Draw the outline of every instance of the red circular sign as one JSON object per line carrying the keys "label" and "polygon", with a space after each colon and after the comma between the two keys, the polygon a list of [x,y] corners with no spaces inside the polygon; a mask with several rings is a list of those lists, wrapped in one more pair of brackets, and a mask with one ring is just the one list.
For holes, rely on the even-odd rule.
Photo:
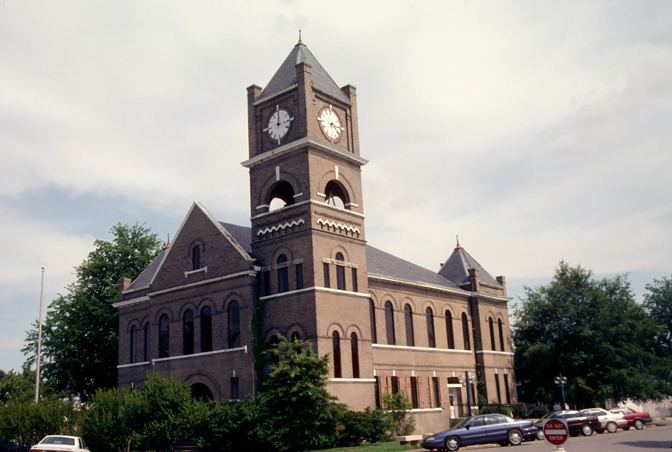
{"label": "red circular sign", "polygon": [[568,430],[567,426],[564,421],[557,419],[550,419],[544,424],[543,429],[544,436],[546,440],[552,444],[556,445],[560,445],[567,441],[568,435]]}

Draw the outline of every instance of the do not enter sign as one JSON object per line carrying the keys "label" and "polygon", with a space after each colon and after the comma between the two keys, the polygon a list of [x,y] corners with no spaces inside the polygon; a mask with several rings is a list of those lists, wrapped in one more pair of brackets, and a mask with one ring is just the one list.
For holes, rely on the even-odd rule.
{"label": "do not enter sign", "polygon": [[544,424],[543,431],[546,440],[552,444],[556,445],[560,445],[564,443],[568,437],[568,430],[567,426],[564,421],[557,419],[550,419]]}

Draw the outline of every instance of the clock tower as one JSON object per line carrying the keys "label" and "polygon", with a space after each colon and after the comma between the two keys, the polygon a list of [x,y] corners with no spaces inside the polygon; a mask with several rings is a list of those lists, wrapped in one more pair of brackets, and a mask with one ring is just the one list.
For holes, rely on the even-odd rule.
{"label": "clock tower", "polygon": [[261,269],[258,299],[265,311],[264,340],[272,342],[281,335],[310,340],[319,355],[330,354],[330,391],[352,407],[373,406],[373,378],[364,216],[361,177],[361,167],[368,162],[360,157],[355,86],[339,87],[300,39],[265,88],[254,85],[248,88],[249,159],[242,163],[250,172],[251,247],[257,264]]}

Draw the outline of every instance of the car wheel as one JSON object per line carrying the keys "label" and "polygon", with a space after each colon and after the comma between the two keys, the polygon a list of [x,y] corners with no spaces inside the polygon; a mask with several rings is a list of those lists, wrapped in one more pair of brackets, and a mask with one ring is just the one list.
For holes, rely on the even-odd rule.
{"label": "car wheel", "polygon": [[508,439],[508,443],[514,446],[517,446],[523,443],[523,438],[522,434],[520,430],[512,430],[508,432],[507,439]]}
{"label": "car wheel", "polygon": [[606,426],[606,430],[610,433],[614,433],[616,432],[618,428],[615,422],[608,422]]}
{"label": "car wheel", "polygon": [[536,436],[536,439],[539,440],[543,440],[545,439],[543,431],[544,430],[538,429]]}
{"label": "car wheel", "polygon": [[588,436],[592,435],[593,431],[592,427],[589,425],[588,424],[584,424],[581,428],[581,432],[584,436]]}
{"label": "car wheel", "polygon": [[456,451],[459,449],[460,445],[459,438],[455,436],[449,436],[445,441],[445,449],[449,451]]}
{"label": "car wheel", "polygon": [[634,423],[634,427],[638,430],[642,430],[644,428],[644,424],[640,419],[636,419]]}

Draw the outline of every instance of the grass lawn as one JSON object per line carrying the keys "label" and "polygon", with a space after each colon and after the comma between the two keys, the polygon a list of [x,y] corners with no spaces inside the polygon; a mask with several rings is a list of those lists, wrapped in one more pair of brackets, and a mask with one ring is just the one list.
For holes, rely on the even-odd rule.
{"label": "grass lawn", "polygon": [[354,447],[346,447],[326,449],[321,452],[392,452],[405,451],[419,449],[419,445],[411,446],[413,445],[400,445],[398,441],[385,441],[372,444],[367,444],[367,443]]}

